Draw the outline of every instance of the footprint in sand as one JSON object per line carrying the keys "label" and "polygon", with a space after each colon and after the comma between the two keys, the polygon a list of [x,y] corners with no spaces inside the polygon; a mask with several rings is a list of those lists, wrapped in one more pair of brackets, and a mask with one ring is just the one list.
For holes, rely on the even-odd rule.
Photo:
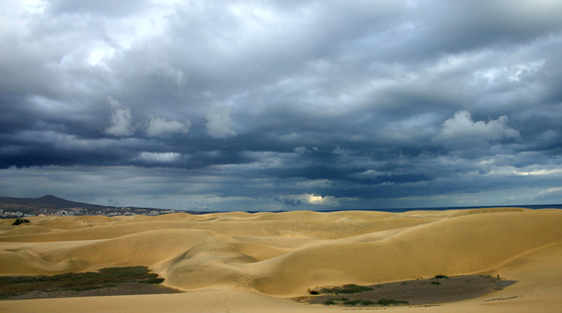
{"label": "footprint in sand", "polygon": [[222,313],[222,312],[226,313],[230,313],[228,306],[227,308],[228,296],[224,293],[220,293],[216,298],[212,306],[212,311],[210,312],[217,313]]}

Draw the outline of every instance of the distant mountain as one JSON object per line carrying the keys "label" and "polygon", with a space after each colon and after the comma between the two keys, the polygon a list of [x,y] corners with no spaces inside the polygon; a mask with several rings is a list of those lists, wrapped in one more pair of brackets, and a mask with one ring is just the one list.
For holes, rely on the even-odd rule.
{"label": "distant mountain", "polygon": [[[22,214],[32,216],[42,214],[48,215],[53,214],[62,210],[72,212],[71,215],[107,214],[113,212],[123,211],[122,209],[111,206],[105,206],[71,201],[51,195],[47,195],[39,198],[22,198],[0,197],[0,209],[3,209],[5,214],[8,212],[21,212]],[[6,215],[9,217],[13,215]]]}
{"label": "distant mountain", "polygon": [[0,197],[0,208],[6,205],[10,205],[10,207],[16,206],[29,207],[35,207],[57,209],[83,208],[84,209],[92,210],[108,208],[115,208],[110,206],[104,206],[72,201],[67,200],[51,195],[47,195],[39,198],[20,198]]}

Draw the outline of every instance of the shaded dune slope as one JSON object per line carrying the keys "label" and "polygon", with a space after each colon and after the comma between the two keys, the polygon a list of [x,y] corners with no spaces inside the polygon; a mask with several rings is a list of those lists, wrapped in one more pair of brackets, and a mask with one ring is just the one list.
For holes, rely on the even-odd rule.
{"label": "shaded dune slope", "polygon": [[340,212],[330,213],[300,212],[248,214],[240,212],[202,215],[176,214],[154,217],[139,216],[110,218],[102,217],[32,217],[30,225],[9,226],[9,220],[0,221],[0,274],[52,274],[67,271],[83,271],[112,266],[145,265],[166,278],[165,284],[185,290],[224,288],[255,291],[272,295],[289,296],[306,294],[306,290],[317,286],[349,283],[370,284],[432,276],[436,274],[459,275],[492,271],[534,249],[562,243],[562,210],[528,210],[513,208],[478,210],[410,212],[397,214],[374,212]]}

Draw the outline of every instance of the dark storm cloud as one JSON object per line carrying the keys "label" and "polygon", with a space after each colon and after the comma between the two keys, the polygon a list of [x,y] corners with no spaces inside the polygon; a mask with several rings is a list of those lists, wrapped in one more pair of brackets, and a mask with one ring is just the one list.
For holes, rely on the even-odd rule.
{"label": "dark storm cloud", "polygon": [[[58,183],[41,182],[22,196],[39,196],[70,188],[70,196],[87,196],[55,178],[68,174],[74,186],[94,176],[107,183],[112,168],[130,183],[136,175],[155,178],[153,184],[143,180],[127,189],[127,201],[139,202],[160,199],[161,206],[224,209],[281,209],[285,206],[317,209],[397,206],[452,205],[469,200],[464,195],[481,195],[482,204],[560,201],[562,122],[562,62],[558,56],[562,48],[562,4],[557,2],[517,1],[481,1],[459,2],[433,1],[268,1],[257,3],[244,1],[167,3],[130,1],[99,2],[95,1],[7,1],[11,13],[2,15],[0,63],[0,166],[15,186],[44,173]],[[97,182],[101,200],[120,196]],[[3,184],[1,192],[10,197],[16,188]]]}

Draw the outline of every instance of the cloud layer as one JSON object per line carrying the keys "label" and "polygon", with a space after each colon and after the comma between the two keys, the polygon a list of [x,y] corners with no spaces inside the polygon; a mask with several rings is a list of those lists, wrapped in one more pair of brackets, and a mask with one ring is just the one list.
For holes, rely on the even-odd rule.
{"label": "cloud layer", "polygon": [[[356,1],[344,4],[339,1],[231,1],[225,4],[203,1],[180,3],[153,1],[122,1],[116,4],[75,1],[8,1],[0,15],[0,109],[0,195],[31,197],[54,194],[72,199],[138,205],[149,203],[161,207],[232,210],[325,209],[364,209],[386,207],[525,204],[560,202],[562,151],[562,60],[562,3],[551,1]],[[108,181],[128,185],[126,191]]]}

